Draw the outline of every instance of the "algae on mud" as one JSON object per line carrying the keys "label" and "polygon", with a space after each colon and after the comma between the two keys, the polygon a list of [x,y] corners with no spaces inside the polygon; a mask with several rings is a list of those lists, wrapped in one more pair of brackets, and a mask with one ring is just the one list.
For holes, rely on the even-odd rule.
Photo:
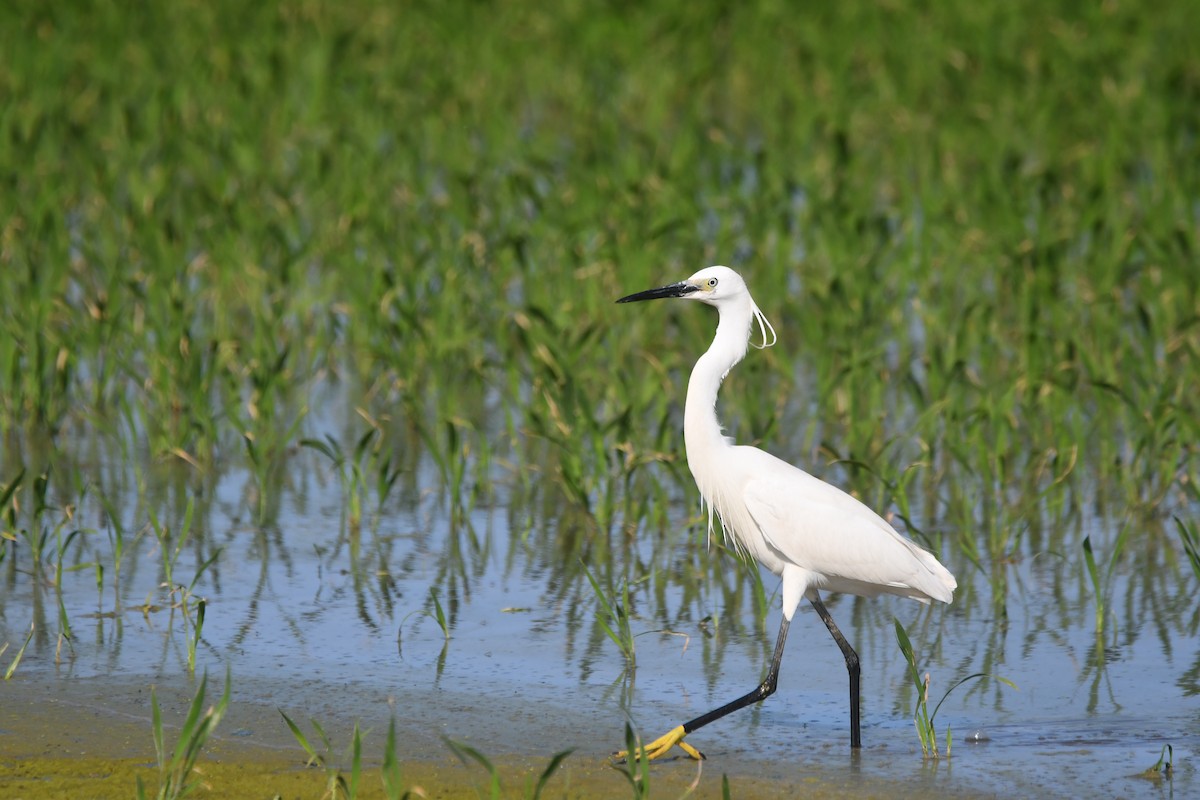
{"label": "algae on mud", "polygon": [[[10,795],[28,800],[55,798],[129,799],[137,776],[154,786],[153,750],[149,742],[144,688],[135,682],[104,679],[66,688],[48,683],[30,687],[24,698],[0,706],[0,734],[5,737],[4,759],[0,760],[0,783]],[[306,767],[303,755],[285,731],[267,723],[278,714],[258,696],[247,696],[230,706],[230,717],[213,738],[198,768],[203,784],[198,796],[214,798],[280,797],[315,798],[326,796],[330,773],[319,767]],[[393,713],[409,722],[398,727],[397,745],[410,755],[401,766],[402,783],[417,797],[474,798],[487,794],[488,775],[478,764],[461,764],[437,738],[428,734],[427,710],[410,717],[403,708]],[[738,798],[792,797],[798,790],[814,798],[886,797],[900,785],[930,797],[942,797],[944,792],[918,774],[891,781],[878,777],[845,782],[835,770],[809,769],[790,775],[767,769],[731,778]],[[616,797],[627,793],[625,780],[604,755],[593,752],[568,756],[545,786],[545,797]],[[720,797],[721,772],[736,764],[715,769],[713,765],[657,771],[650,782],[655,796],[680,796],[705,773],[718,778],[701,782],[691,797]],[[526,753],[492,758],[505,797],[527,797],[548,759]],[[382,726],[365,734],[363,770],[359,778],[359,798],[384,798],[380,773]],[[544,722],[558,736],[570,737],[570,714],[562,710],[533,722],[507,722],[510,737],[542,733],[533,726]],[[338,748],[349,743],[344,717],[328,730]],[[328,766],[349,774],[349,755],[335,751]],[[509,715],[520,703],[502,699],[487,713]],[[188,702],[184,694],[168,691],[166,702],[176,712]],[[271,696],[270,681],[255,684],[253,695]],[[337,691],[313,682],[300,687],[307,692]],[[366,718],[381,719],[382,714],[365,711]]]}

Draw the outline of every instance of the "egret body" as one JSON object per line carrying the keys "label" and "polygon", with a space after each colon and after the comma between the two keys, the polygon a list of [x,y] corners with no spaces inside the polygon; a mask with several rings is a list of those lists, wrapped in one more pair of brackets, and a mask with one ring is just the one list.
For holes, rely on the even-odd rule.
{"label": "egret body", "polygon": [[782,580],[782,619],[766,680],[746,695],[679,726],[643,748],[639,755],[653,760],[677,745],[697,760],[704,755],[682,739],[697,729],[736,710],[765,699],[775,691],[789,624],[802,598],[810,602],[838,644],[849,672],[851,748],[861,747],[859,712],[860,661],[820,599],[820,589],[871,597],[885,592],[928,603],[932,600],[951,603],[957,580],[934,556],[895,531],[885,520],[851,495],[756,447],[737,445],[722,433],[715,409],[719,387],[727,374],[747,353],[753,324],[757,321],[763,347],[775,344],[774,330],[754,302],[742,277],[725,266],[712,266],[696,273],[687,280],[623,297],[619,303],[668,298],[696,300],[718,308],[719,320],[713,342],[692,368],[685,405],[684,434],[688,464],[708,511],[711,532],[714,511],[728,542],[749,554]]}

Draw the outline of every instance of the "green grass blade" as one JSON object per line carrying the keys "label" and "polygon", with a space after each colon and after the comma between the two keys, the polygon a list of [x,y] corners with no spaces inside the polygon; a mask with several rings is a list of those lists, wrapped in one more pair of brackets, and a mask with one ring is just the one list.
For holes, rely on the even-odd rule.
{"label": "green grass blade", "polygon": [[1200,580],[1200,535],[1195,526],[1187,524],[1177,516],[1173,518],[1184,548],[1185,553],[1190,563],[1193,571],[1198,580]]}
{"label": "green grass blade", "polygon": [[335,451],[336,443],[332,440],[328,443],[320,440],[308,438],[300,439],[299,446],[313,449],[319,452],[325,456],[336,465],[340,465],[342,458],[340,451]]}
{"label": "green grass blade", "polygon": [[223,551],[223,547],[218,547],[208,559],[201,564],[188,587],[188,594],[193,591],[197,583],[202,576],[217,560]]}
{"label": "green grass blade", "polygon": [[160,773],[160,777],[165,775],[167,766],[160,706],[157,701],[156,690],[152,686],[151,693],[152,719],[152,732]]}
{"label": "green grass blade", "polygon": [[63,596],[60,591],[57,595],[58,617],[60,633],[63,636],[70,642],[72,638],[72,631]]}
{"label": "green grass blade", "polygon": [[[588,568],[586,564],[582,564],[583,571],[604,613],[598,620],[603,631],[617,646],[627,660],[632,661],[634,657],[634,644],[628,621],[627,615],[600,585],[598,581]],[[626,608],[628,604],[627,584],[625,588]]]}
{"label": "green grass blade", "polygon": [[1019,691],[1019,687],[1011,680],[991,673],[982,672],[967,676],[957,681],[944,693],[942,697],[936,705],[933,712],[930,716],[930,723],[932,724],[941,706],[954,690],[963,684],[974,679],[992,678],[1014,689]]}
{"label": "green grass blade", "polygon": [[909,676],[919,696],[923,690],[923,684],[916,666],[915,652],[906,631],[898,619],[894,617],[894,626],[899,647],[907,663]]}
{"label": "green grass blade", "polygon": [[4,677],[6,681],[11,679],[21,661],[25,651],[34,634],[35,626],[31,623],[29,631],[22,645],[15,655],[5,672]]}
{"label": "green grass blade", "polygon": [[434,617],[446,640],[449,640],[450,636],[449,628],[446,616],[439,600],[435,589],[430,588],[430,597],[434,607]]}
{"label": "green grass blade", "polygon": [[308,759],[305,765],[310,766],[315,764],[324,765],[324,760],[315,750],[305,735],[297,725],[282,710],[277,708],[296,741],[308,755]]}
{"label": "green grass blade", "polygon": [[20,485],[26,473],[25,468],[21,468],[15,478],[6,485],[0,492],[0,514],[5,518],[10,526],[15,526],[15,522],[16,510],[14,506],[10,506],[10,502]]}
{"label": "green grass blade", "polygon": [[195,657],[197,648],[202,637],[202,633],[206,614],[206,601],[203,599],[198,599],[196,607],[196,619],[192,634],[188,641],[188,671],[194,673],[195,669]]}
{"label": "green grass blade", "polygon": [[1096,610],[1095,615],[1097,632],[1102,631],[1104,626],[1105,604],[1100,576],[1089,535],[1084,538],[1082,545],[1084,551],[1086,568],[1093,586]]}
{"label": "green grass blade", "polygon": [[500,784],[498,772],[490,760],[479,751],[467,744],[443,737],[443,741],[446,745],[464,765],[468,765],[469,761],[474,761],[483,766],[489,776],[489,796],[493,798],[500,798]]}
{"label": "green grass blade", "polygon": [[396,726],[395,717],[391,718],[386,739],[381,772],[381,778],[386,796],[391,800],[399,800],[406,795],[401,795],[403,782],[402,771],[396,753]]}
{"label": "green grass blade", "polygon": [[532,796],[532,800],[540,800],[541,795],[546,785],[553,776],[562,762],[574,752],[574,749],[564,750],[553,755],[550,761],[539,777]]}
{"label": "green grass blade", "polygon": [[353,731],[352,742],[351,770],[348,788],[348,798],[356,798],[361,775],[362,765],[362,741],[363,737],[358,723],[356,722]]}
{"label": "green grass blade", "polygon": [[207,685],[207,674],[204,673],[191,703],[172,756],[170,774],[172,784],[182,790],[190,773],[190,766],[195,757],[195,740],[203,731],[202,717]]}
{"label": "green grass blade", "polygon": [[313,728],[321,739],[323,746],[328,753],[332,748],[331,740],[320,724],[316,719],[310,718],[310,722]]}

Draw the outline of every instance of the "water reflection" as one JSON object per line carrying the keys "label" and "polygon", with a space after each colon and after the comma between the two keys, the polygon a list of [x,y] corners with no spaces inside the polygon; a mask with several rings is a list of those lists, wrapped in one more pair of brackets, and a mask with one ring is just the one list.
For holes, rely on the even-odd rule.
{"label": "water reflection", "polygon": [[[650,729],[677,722],[743,692],[760,679],[770,652],[777,602],[775,581],[708,541],[685,484],[662,481],[649,489],[645,471],[627,476],[630,496],[652,498],[659,511],[617,506],[604,525],[550,474],[562,467],[552,460],[503,463],[493,451],[485,467],[468,458],[463,469],[491,487],[451,499],[455,471],[412,445],[393,449],[394,484],[366,482],[359,525],[348,520],[345,485],[328,459],[308,448],[292,448],[266,483],[248,467],[207,468],[135,458],[93,436],[38,451],[35,438],[9,440],[0,476],[28,458],[27,475],[49,475],[45,508],[22,502],[12,529],[46,531],[35,566],[36,535],[7,542],[0,597],[0,642],[9,641],[5,667],[32,622],[34,633],[17,675],[54,674],[62,679],[120,675],[156,678],[186,672],[189,646],[179,588],[188,586],[207,602],[207,619],[196,651],[200,669],[231,663],[234,677],[287,682],[313,676],[392,688],[398,682],[474,689],[485,708],[488,696],[521,692],[533,697],[573,696]],[[831,598],[864,663],[864,718],[869,742],[912,746],[908,719],[916,700],[892,633],[893,614],[904,624],[932,681],[933,701],[959,678],[981,671],[1017,682],[1017,692],[993,680],[972,681],[954,692],[937,719],[963,733],[980,727],[1005,746],[1174,742],[1180,759],[1195,749],[1200,726],[1178,701],[1200,695],[1200,614],[1193,581],[1166,525],[1154,516],[1098,514],[1070,501],[1044,515],[1026,516],[1003,559],[945,549],[962,586],[953,606],[937,610],[893,599]],[[790,640],[777,696],[729,725],[738,736],[803,737],[829,744],[843,740],[844,669],[810,614],[804,614]],[[630,664],[606,636],[595,594],[583,576],[584,564],[608,586],[626,586],[636,655]],[[1096,595],[1077,543],[1087,533],[1105,570],[1099,631]],[[1131,527],[1135,544],[1106,566],[1123,530]],[[1011,526],[1030,506],[999,512]],[[436,603],[444,610],[448,640],[435,621]],[[179,538],[190,503],[193,523],[186,539]],[[621,728],[612,728],[605,746],[620,746]],[[150,511],[170,532],[156,536]],[[930,525],[931,538],[951,540]]]}

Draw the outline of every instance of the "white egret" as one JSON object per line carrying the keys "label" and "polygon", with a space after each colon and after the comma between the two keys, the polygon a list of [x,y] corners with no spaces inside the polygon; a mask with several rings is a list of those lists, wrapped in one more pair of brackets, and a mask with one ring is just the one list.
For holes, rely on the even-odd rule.
{"label": "white egret", "polygon": [[746,695],[681,725],[643,747],[638,756],[654,759],[678,745],[690,756],[700,760],[704,755],[682,739],[697,729],[775,693],[788,627],[801,599],[807,598],[838,644],[849,672],[851,748],[861,748],[859,711],[860,669],[858,656],[838,628],[819,596],[820,589],[872,597],[884,593],[908,597],[927,604],[934,599],[950,604],[957,585],[955,578],[934,556],[895,531],[888,523],[853,496],[755,447],[736,445],[722,433],[715,408],[719,387],[727,373],[746,355],[753,323],[757,320],[763,348],[775,343],[775,332],[753,300],[741,275],[722,265],[703,269],[684,281],[622,297],[618,303],[668,298],[694,299],[717,308],[720,317],[711,347],[696,362],[688,383],[684,419],[684,435],[688,464],[708,511],[710,534],[715,510],[727,541],[782,578],[782,620],[766,679]]}

